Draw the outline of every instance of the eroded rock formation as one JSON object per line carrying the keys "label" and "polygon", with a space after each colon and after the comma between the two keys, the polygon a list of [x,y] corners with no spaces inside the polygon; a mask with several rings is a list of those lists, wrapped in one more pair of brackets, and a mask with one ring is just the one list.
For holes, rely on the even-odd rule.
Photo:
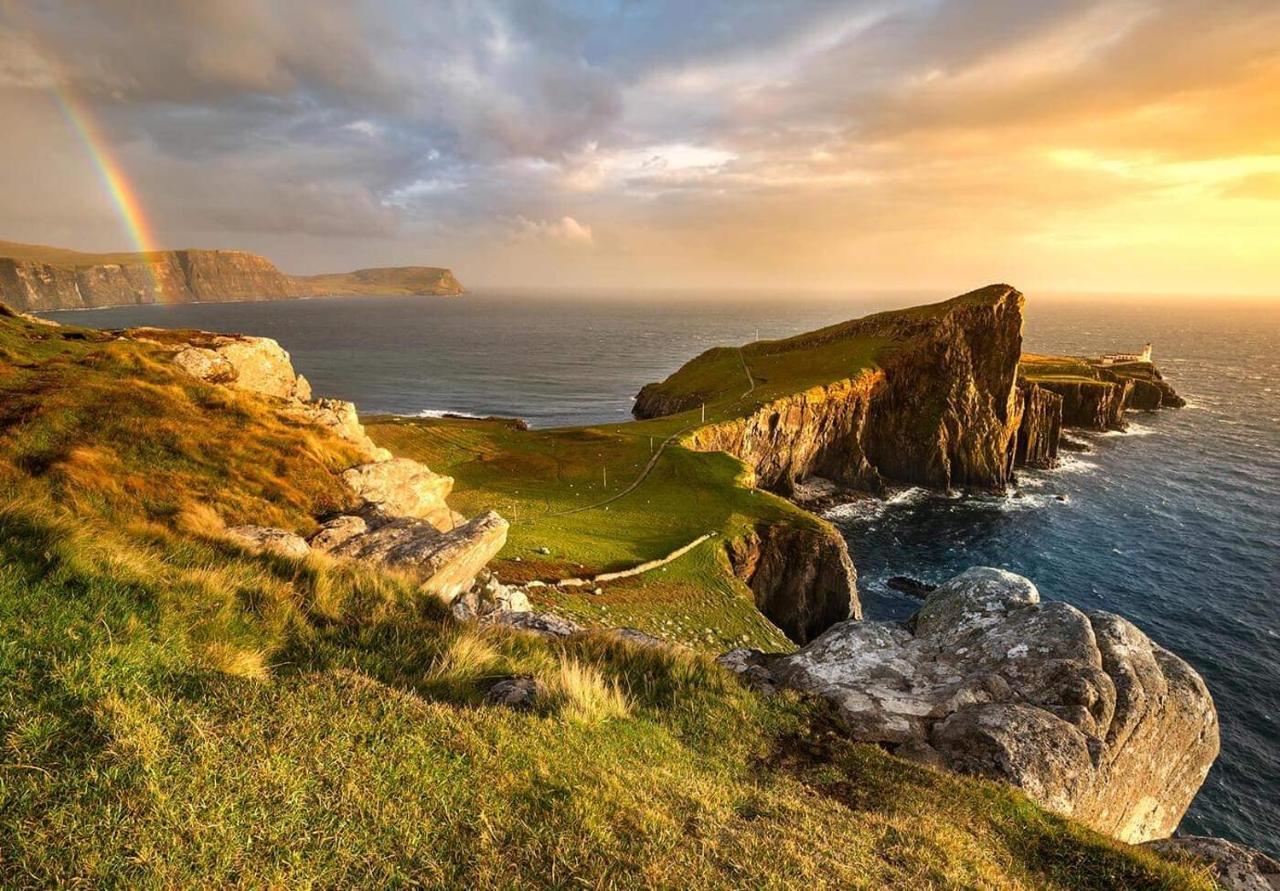
{"label": "eroded rock formation", "polygon": [[[955,486],[1001,487],[1009,481],[1013,468],[1020,401],[1016,386],[1021,346],[1023,295],[1009,285],[994,285],[920,311],[881,313],[805,336],[805,349],[820,348],[825,340],[866,338],[893,344],[879,353],[876,367],[857,371],[856,375],[769,402],[738,418],[704,426],[690,434],[686,443],[696,449],[725,451],[742,459],[753,470],[760,485],[788,495],[795,482],[816,475],[855,487],[876,489],[885,481],[949,488]],[[673,400],[652,384],[639,393],[632,412],[641,419],[696,408],[697,399]]]}
{"label": "eroded rock formation", "polygon": [[275,341],[266,338],[198,334],[192,343],[169,344],[173,362],[187,373],[205,381],[237,388],[271,399],[285,416],[327,429],[358,448],[369,460],[341,473],[357,504],[352,512],[328,519],[309,542],[286,530],[255,526],[236,527],[225,531],[228,538],[249,549],[301,559],[314,549],[342,557],[413,572],[423,589],[451,601],[470,589],[477,575],[505,545],[508,523],[493,511],[468,521],[445,503],[454,481],[411,459],[396,458],[374,445],[361,425],[353,405],[335,400],[310,401],[310,388],[303,377],[295,373],[288,355]]}
{"label": "eroded rock formation", "polygon": [[856,588],[856,573],[842,537],[833,527],[820,522],[810,526],[776,524],[763,526],[743,538],[728,542],[727,551],[734,573],[751,588],[757,608],[794,641],[805,644],[833,624],[862,616]]}
{"label": "eroded rock formation", "polygon": [[743,656],[725,662],[765,668],[773,682],[821,696],[831,701],[846,731],[856,739],[884,744],[910,758],[1014,784],[1038,803],[1120,839],[1134,843],[1167,836],[1178,823],[1219,752],[1217,713],[1204,682],[1185,662],[1155,644],[1124,618],[1105,612],[1085,613],[1065,603],[1042,602],[1032,582],[1002,570],[981,568],[966,571],[933,591],[911,623],[843,622],[798,651],[771,661]]}

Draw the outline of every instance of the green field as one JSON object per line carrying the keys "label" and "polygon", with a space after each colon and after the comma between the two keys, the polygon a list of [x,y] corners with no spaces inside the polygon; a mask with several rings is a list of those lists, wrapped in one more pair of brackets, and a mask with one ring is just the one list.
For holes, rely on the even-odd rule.
{"label": "green field", "polygon": [[601,426],[530,431],[507,420],[365,418],[366,429],[377,444],[456,478],[453,506],[467,516],[494,508],[512,523],[507,545],[493,566],[503,580],[552,582],[567,578],[585,578],[660,559],[706,534],[714,536],[674,562],[631,578],[586,587],[533,589],[534,600],[588,622],[636,627],[662,637],[717,652],[742,642],[774,649],[789,646],[782,634],[756,611],[750,590],[732,574],[724,552],[724,543],[767,523],[815,525],[823,522],[781,498],[750,486],[741,462],[727,454],[693,451],[680,445],[699,426],[748,414],[770,400],[873,370],[878,353],[891,345],[880,337],[803,335],[797,338],[709,350],[664,382],[673,394],[697,394],[698,407],[662,418]]}

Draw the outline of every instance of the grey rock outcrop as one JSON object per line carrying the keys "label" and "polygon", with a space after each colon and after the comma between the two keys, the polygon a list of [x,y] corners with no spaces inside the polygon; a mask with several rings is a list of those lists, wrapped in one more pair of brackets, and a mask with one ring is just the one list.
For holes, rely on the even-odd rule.
{"label": "grey rock outcrop", "polygon": [[357,531],[358,524],[347,522],[341,534],[334,536],[335,528],[332,522],[313,539],[313,544],[324,547],[335,556],[411,571],[422,579],[422,588],[451,601],[468,590],[480,572],[505,544],[508,527],[507,522],[494,512],[489,512],[443,533],[428,521],[412,517],[380,518],[375,522],[366,522],[364,531]]}
{"label": "grey rock outcrop", "polygon": [[911,623],[843,622],[798,651],[768,663],[737,657],[744,670],[763,666],[776,683],[828,698],[851,737],[898,748],[918,760],[935,760],[951,769],[1012,783],[1042,805],[1132,844],[1171,834],[1202,782],[1219,749],[1217,714],[1204,682],[1185,662],[1155,644],[1127,620],[1106,612],[1085,613],[1063,602],[1043,602],[1031,581],[998,569],[976,567],[933,590]]}
{"label": "grey rock outcrop", "polygon": [[547,690],[544,684],[535,678],[522,676],[502,679],[489,688],[484,698],[485,704],[503,706],[519,710],[531,710],[540,698],[545,698]]}
{"label": "grey rock outcrop", "polygon": [[493,511],[469,521],[446,505],[454,480],[408,458],[395,458],[370,440],[351,403],[325,399],[311,401],[311,389],[305,378],[295,373],[289,355],[275,341],[265,338],[197,333],[192,342],[175,346],[172,361],[189,374],[206,382],[226,385],[271,398],[285,417],[328,430],[371,460],[346,469],[341,476],[358,504],[352,512],[327,520],[309,543],[291,532],[261,527],[238,527],[227,535],[252,549],[304,557],[312,548],[336,556],[408,571],[420,579],[422,588],[451,602],[471,588],[476,577],[505,544],[508,524]]}
{"label": "grey rock outcrop", "polygon": [[276,398],[305,401],[311,398],[310,386],[302,376],[295,373],[288,353],[274,340],[264,337],[205,335],[200,342],[181,349],[173,356],[174,363],[193,376],[211,383],[227,384],[236,388]]}
{"label": "grey rock outcrop", "polygon": [[448,531],[465,522],[465,518],[450,509],[445,500],[452,489],[454,481],[451,477],[435,473],[421,463],[405,458],[392,458],[388,460],[359,465],[342,472],[343,479],[356,496],[377,510],[390,516],[424,519],[441,531]]}
{"label": "grey rock outcrop", "polygon": [[1165,856],[1185,856],[1208,866],[1216,882],[1226,891],[1280,891],[1280,862],[1265,854],[1221,838],[1197,836],[1184,836],[1148,842],[1146,846]]}
{"label": "grey rock outcrop", "polygon": [[306,557],[311,550],[306,540],[292,532],[278,528],[253,525],[243,525],[226,528],[225,533],[229,539],[251,551],[272,553],[277,555],[296,559]]}

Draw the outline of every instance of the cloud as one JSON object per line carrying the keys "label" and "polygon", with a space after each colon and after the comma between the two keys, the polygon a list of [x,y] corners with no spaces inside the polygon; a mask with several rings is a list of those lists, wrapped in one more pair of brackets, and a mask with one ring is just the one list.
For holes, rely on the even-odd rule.
{"label": "cloud", "polygon": [[[120,0],[53,0],[0,6],[0,113],[23,138],[0,143],[0,161],[16,181],[0,198],[0,218],[49,236],[96,244],[119,236],[88,156],[48,98],[53,87],[74,94],[95,120],[169,243],[202,237],[249,248],[268,244],[291,268],[331,267],[335,253],[419,251],[424,240],[475,260],[481,274],[528,262],[534,245],[576,246],[560,268],[629,284],[660,267],[667,278],[793,281],[798,273],[835,283],[853,277],[986,274],[1000,257],[1023,257],[1028,243],[1046,277],[1072,277],[1081,257],[1067,248],[1130,224],[1165,238],[1165,218],[1212,219],[1217,231],[1249,235],[1239,197],[1269,195],[1273,160],[1280,156],[1280,8],[1271,0],[1209,4],[1196,0],[839,0],[583,3],[572,0],[365,0],[179,0],[159,5]],[[1264,280],[1261,260],[1248,275]]]}
{"label": "cloud", "polygon": [[533,240],[573,247],[589,247],[594,243],[594,239],[591,227],[581,223],[572,217],[567,215],[555,220],[533,220],[520,216],[515,219],[513,234],[517,240]]}

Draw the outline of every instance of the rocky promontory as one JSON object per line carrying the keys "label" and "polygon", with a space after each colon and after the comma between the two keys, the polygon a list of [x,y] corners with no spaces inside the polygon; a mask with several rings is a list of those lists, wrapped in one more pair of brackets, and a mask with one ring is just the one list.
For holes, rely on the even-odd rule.
{"label": "rocky promontory", "polygon": [[39,246],[0,242],[0,300],[23,312],[162,303],[230,302],[294,299],[316,296],[381,295],[427,295],[454,296],[464,291],[449,269],[433,267],[393,267],[319,276],[290,276],[263,257],[242,251],[193,249],[145,253],[91,254]]}

